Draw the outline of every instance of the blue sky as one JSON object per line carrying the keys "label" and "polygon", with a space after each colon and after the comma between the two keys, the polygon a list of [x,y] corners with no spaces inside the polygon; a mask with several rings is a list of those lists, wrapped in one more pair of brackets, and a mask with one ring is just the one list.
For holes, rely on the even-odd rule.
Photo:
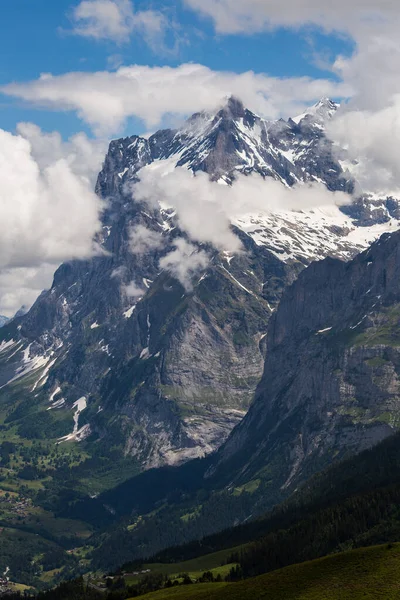
{"label": "blue sky", "polygon": [[[277,77],[309,76],[313,78],[336,78],[331,72],[316,65],[315,55],[331,58],[339,53],[350,54],[353,49],[352,43],[342,36],[324,35],[309,27],[298,30],[281,29],[252,35],[219,35],[215,33],[211,20],[198,15],[178,2],[166,6],[166,2],[150,2],[142,0],[135,3],[135,10],[160,10],[177,25],[176,35],[179,40],[179,47],[176,52],[153,51],[139,36],[133,36],[128,43],[120,44],[107,40],[95,40],[71,34],[71,13],[78,3],[67,0],[52,1],[46,0],[3,0],[0,27],[0,86],[14,81],[23,82],[39,78],[40,73],[51,73],[55,75],[76,71],[94,72],[109,69],[112,64],[161,66],[168,65],[175,67],[182,63],[194,62],[202,64],[216,71],[231,71],[239,73],[251,70]],[[46,131],[59,130],[64,137],[81,130],[89,133],[90,129],[72,112],[53,111],[31,106],[23,100],[0,96],[0,127],[13,132],[18,121],[33,121]],[[131,120],[129,128],[140,128],[139,124]]]}
{"label": "blue sky", "polygon": [[400,82],[399,1],[391,0],[379,3],[369,0],[210,0],[2,0],[0,26],[0,220],[0,314],[12,315],[22,304],[31,304],[43,288],[49,287],[55,268],[63,261],[92,256],[92,238],[100,226],[100,209],[94,187],[110,138],[151,132],[166,125],[181,123],[186,116],[201,110],[216,111],[231,93],[241,98],[247,107],[269,120],[296,116],[324,96],[345,100],[330,126],[330,138],[366,167],[363,176],[368,189],[381,194],[382,180],[393,191],[400,190]]}

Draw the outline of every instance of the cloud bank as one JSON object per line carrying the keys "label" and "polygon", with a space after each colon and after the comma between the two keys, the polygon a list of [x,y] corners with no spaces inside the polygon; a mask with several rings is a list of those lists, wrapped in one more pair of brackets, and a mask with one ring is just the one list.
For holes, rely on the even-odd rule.
{"label": "cloud bank", "polygon": [[345,35],[354,42],[355,50],[351,56],[337,56],[330,66],[325,60],[324,68],[331,70],[342,84],[342,88],[351,92],[335,94],[350,99],[337,114],[329,129],[329,135],[340,145],[348,148],[350,160],[359,159],[359,166],[355,172],[365,190],[377,193],[400,192],[400,177],[397,157],[400,149],[400,77],[400,45],[398,32],[400,25],[400,4],[395,0],[354,0],[350,2],[339,0],[333,3],[317,0],[289,0],[284,3],[267,0],[185,0],[185,4],[199,14],[212,19],[217,33],[226,35],[258,33],[283,28],[289,28],[309,33],[316,29],[341,36]]}
{"label": "cloud bank", "polygon": [[292,116],[302,112],[305,107],[325,96],[348,96],[351,92],[350,87],[327,79],[312,79],[308,77],[278,78],[249,71],[241,74],[224,71],[214,71],[200,64],[183,64],[177,67],[152,67],[136,65],[120,68],[114,72],[103,71],[94,73],[77,72],[56,76],[44,73],[39,79],[24,83],[12,83],[1,87],[0,92],[46,108],[65,111],[76,111],[80,118],[92,127],[97,134],[110,134],[120,131],[129,116],[141,118],[149,129],[154,128],[168,115],[186,116],[198,111],[215,109],[232,94],[240,97],[246,106],[264,117],[274,119],[284,116]]}
{"label": "cloud bank", "polygon": [[367,34],[358,36],[358,48],[352,57],[338,57],[332,68],[343,81],[351,82],[355,92],[352,97],[342,108],[328,126],[327,135],[337,142],[338,146],[347,148],[350,160],[358,160],[358,166],[353,172],[364,189],[377,194],[394,193],[400,197],[400,170],[398,158],[400,151],[400,80],[398,76],[400,69],[400,46],[398,35],[400,5],[396,4],[397,12],[393,17],[393,22],[381,24]]}
{"label": "cloud bank", "polygon": [[[43,134],[40,129],[30,124],[20,124],[17,136],[0,129],[0,221],[1,225],[0,248],[0,278],[2,293],[0,300],[0,311],[10,315],[18,308],[18,303],[30,303],[39,286],[41,290],[56,266],[65,260],[90,257],[96,250],[93,245],[93,236],[100,228],[99,216],[102,206],[93,189],[94,174],[101,164],[100,157],[103,153],[100,142],[93,144],[82,134],[74,137],[64,144],[58,134]],[[24,279],[23,287],[19,287]],[[10,292],[14,286],[14,293]]]}
{"label": "cloud bank", "polygon": [[[351,200],[348,195],[340,192],[330,193],[325,186],[318,184],[297,186],[289,189],[273,179],[264,179],[256,174],[248,176],[240,175],[232,186],[221,185],[210,180],[207,174],[199,171],[196,175],[184,168],[178,168],[168,173],[162,173],[162,162],[159,168],[145,167],[139,173],[140,181],[133,186],[133,199],[146,202],[151,206],[156,207],[161,203],[175,209],[175,217],[181,230],[187,234],[190,240],[199,244],[210,244],[221,251],[240,252],[242,248],[240,240],[234,233],[231,226],[232,220],[250,214],[262,214],[288,210],[304,210],[319,206],[348,204]],[[168,270],[188,289],[193,275],[208,264],[209,257],[205,251],[198,252],[196,247],[182,239],[176,246],[175,251],[160,261],[160,266]],[[146,228],[139,227],[132,232],[133,247],[145,252],[156,244],[159,249],[162,238]]]}
{"label": "cloud bank", "polygon": [[338,0],[334,3],[318,0],[289,0],[284,3],[273,0],[211,0],[184,0],[185,4],[202,15],[210,17],[214,22],[217,32],[222,34],[255,33],[279,27],[292,27],[296,28],[306,25],[313,24],[329,30],[349,31],[353,33],[355,29],[359,29],[372,23],[389,21],[399,15],[399,8],[396,0],[382,0],[378,3],[374,0],[353,0],[349,3],[345,0]]}
{"label": "cloud bank", "polygon": [[[351,3],[338,0],[334,4],[317,0],[289,0],[285,3],[267,0],[184,0],[186,6],[213,20],[218,34],[251,34],[283,27],[295,29],[316,28],[346,36],[354,41],[356,51],[350,56],[338,56],[329,67],[336,79],[313,79],[306,77],[281,78],[249,72],[239,74],[227,71],[215,71],[200,64],[184,64],[174,68],[133,65],[119,68],[114,72],[76,72],[59,75],[43,74],[39,79],[2,86],[0,92],[46,109],[74,112],[100,136],[121,132],[130,116],[139,117],[150,130],[167,118],[181,118],[199,110],[213,110],[231,94],[240,97],[246,106],[262,116],[272,119],[296,115],[323,96],[348,98],[329,126],[328,133],[338,146],[347,148],[349,160],[358,159],[356,174],[365,190],[379,193],[400,192],[400,169],[398,161],[400,150],[400,46],[398,39],[400,4],[392,0],[355,0]],[[44,134],[32,125],[21,125],[17,137],[0,130],[0,219],[3,229],[0,245],[0,311],[9,314],[23,302],[29,302],[49,278],[48,274],[58,262],[69,258],[89,256],[93,251],[91,240],[98,227],[99,201],[93,193],[93,182],[101,163],[103,149],[80,134],[64,144],[58,134]],[[203,176],[178,171],[162,179],[162,188],[152,174],[144,172],[135,193],[149,199],[160,197],[176,209],[180,226],[195,241],[237,251],[238,241],[231,231],[230,222],[233,215],[287,208],[309,207],[316,204],[343,202],[341,198],[326,197],[327,191],[317,187],[287,190],[272,180],[260,182],[255,178],[240,179],[231,190],[212,184]],[[137,34],[155,49],[165,44],[166,32],[171,25],[161,13],[152,10],[136,11],[130,0],[82,0],[72,13],[73,32],[80,36],[122,44]],[[133,252],[146,252],[146,244],[159,244],[144,231],[137,231],[131,239]],[[182,240],[165,264],[172,272],[179,256],[193,258],[193,248],[187,248]],[[183,281],[188,277],[177,272]]]}

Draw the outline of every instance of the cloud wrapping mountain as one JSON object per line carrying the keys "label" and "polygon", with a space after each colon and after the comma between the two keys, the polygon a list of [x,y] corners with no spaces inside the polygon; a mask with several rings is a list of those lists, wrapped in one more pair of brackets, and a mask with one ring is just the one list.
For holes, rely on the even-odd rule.
{"label": "cloud wrapping mountain", "polygon": [[278,78],[250,71],[239,74],[227,71],[215,71],[203,65],[187,63],[174,68],[166,66],[158,67],[135,65],[120,68],[114,72],[101,71],[93,73],[75,72],[60,75],[42,74],[39,79],[28,82],[8,84],[0,88],[4,94],[22,99],[37,105],[57,110],[74,111],[100,135],[118,132],[123,127],[127,118],[133,116],[142,119],[148,128],[154,128],[166,117],[173,115],[181,118],[197,111],[212,110],[223,104],[229,95],[237,95],[251,109],[267,118],[275,119],[300,113],[309,105],[324,96],[347,96],[352,92],[349,87],[328,79],[312,79],[308,77]]}
{"label": "cloud wrapping mountain", "polygon": [[[100,227],[99,216],[103,204],[94,192],[94,174],[101,163],[102,144],[92,144],[83,134],[74,137],[63,145],[59,134],[43,134],[40,129],[30,124],[20,124],[18,136],[0,129],[0,178],[2,182],[0,193],[0,280],[2,284],[2,295],[0,302],[3,311],[10,315],[23,303],[30,303],[40,290],[51,282],[51,275],[58,264],[65,260],[88,257],[97,252],[92,239]],[[23,289],[18,287],[23,280]]]}
{"label": "cloud wrapping mountain", "polygon": [[164,270],[166,270],[182,284],[186,291],[191,291],[193,288],[193,277],[200,271],[205,269],[209,262],[210,257],[204,250],[199,250],[195,246],[183,238],[177,238],[174,243],[174,249],[160,260],[160,267]]}
{"label": "cloud wrapping mountain", "polygon": [[[210,244],[222,251],[239,252],[242,248],[239,238],[232,232],[231,223],[233,219],[248,214],[265,214],[288,210],[305,210],[315,207],[350,204],[351,200],[350,195],[340,192],[331,192],[323,185],[318,183],[297,185],[292,188],[285,187],[279,182],[271,178],[265,179],[258,174],[238,175],[233,186],[221,185],[210,180],[209,175],[201,171],[194,174],[185,168],[175,168],[172,172],[162,173],[164,166],[162,160],[156,167],[152,165],[143,169],[139,173],[140,181],[134,185],[133,194],[136,200],[145,201],[155,207],[160,203],[175,210],[180,228],[186,232],[190,239],[196,242]],[[135,232],[134,241],[139,248],[161,241],[154,236],[154,232],[141,230]]]}
{"label": "cloud wrapping mountain", "polygon": [[251,34],[287,27],[295,29],[318,28],[324,32],[347,36],[356,46],[351,56],[337,56],[331,65],[325,63],[325,68],[330,69],[344,85],[352,89],[350,102],[344,106],[330,125],[328,134],[342,146],[348,147],[350,160],[358,159],[360,165],[357,174],[361,184],[377,193],[398,193],[400,186],[399,169],[397,157],[400,149],[400,133],[398,125],[400,118],[400,85],[398,74],[400,67],[400,46],[398,40],[398,31],[400,23],[400,4],[392,0],[386,0],[378,3],[373,0],[356,0],[350,3],[342,1],[330,3],[313,0],[294,0],[284,3],[278,3],[273,0],[249,0],[245,3],[238,0],[186,0],[186,5],[199,13],[212,19],[218,33],[231,35],[240,33]]}

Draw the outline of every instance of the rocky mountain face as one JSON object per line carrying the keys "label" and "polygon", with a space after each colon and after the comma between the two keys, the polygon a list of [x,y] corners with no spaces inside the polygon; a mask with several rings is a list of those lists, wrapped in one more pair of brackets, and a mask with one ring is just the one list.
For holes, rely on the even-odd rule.
{"label": "rocky mountain face", "polygon": [[[123,556],[122,561],[143,557],[171,545],[175,546],[251,520],[261,515],[293,494],[293,502],[303,495],[313,498],[313,491],[322,483],[333,499],[331,469],[313,481],[303,491],[301,486],[313,476],[343,459],[375,446],[400,429],[400,231],[390,234],[385,234],[367,250],[348,262],[330,258],[311,264],[284,293],[278,308],[269,321],[267,355],[263,375],[248,413],[217,452],[204,460],[186,464],[177,469],[163,469],[143,474],[84,504],[74,516],[81,518],[90,511],[112,507],[117,526],[99,545],[94,554],[94,565],[110,568],[110,548]],[[338,487],[342,494],[347,491],[353,468],[348,460],[344,467],[345,476]],[[394,463],[380,454],[384,476]],[[127,532],[126,519],[130,519],[136,526]],[[372,454],[363,458],[367,466],[369,459],[377,463]],[[369,476],[360,484],[368,489]],[[333,472],[340,473],[340,464]]]}
{"label": "rocky mountain face", "polygon": [[[324,135],[324,123],[338,107],[326,99],[299,118],[269,123],[247,110],[233,98],[221,110],[211,115],[203,113],[192,116],[181,129],[159,131],[147,139],[136,136],[111,142],[97,185],[97,193],[107,201],[102,233],[98,238],[99,254],[90,260],[66,263],[57,270],[51,290],[44,292],[26,315],[18,317],[0,330],[0,392],[11,398],[9,422],[19,428],[25,417],[23,402],[32,397],[46,436],[62,442],[73,441],[115,449],[137,459],[140,468],[179,463],[217,449],[245,414],[263,371],[267,326],[284,290],[311,261],[328,256],[349,260],[383,232],[398,227],[399,208],[395,199],[362,197],[350,207],[242,215],[232,221],[233,230],[240,239],[246,252],[235,255],[207,248],[212,261],[192,273],[192,288],[188,291],[159,263],[187,240],[185,232],[180,230],[173,210],[160,204],[151,207],[132,196],[132,184],[138,180],[140,168],[154,163],[169,169],[179,167],[206,172],[214,182],[234,185],[238,173],[272,177],[289,188],[296,183],[321,182],[333,191],[352,191],[355,187],[350,173],[342,168],[332,144]],[[132,241],[142,227],[160,242],[144,253],[132,253]],[[249,416],[223,451],[221,461],[234,454],[234,449],[243,444],[253,416]],[[274,332],[269,348],[275,368],[282,370],[278,351],[283,333],[274,317]],[[390,425],[379,422],[370,436],[383,436]],[[256,414],[268,375],[264,375],[252,415]],[[294,456],[301,456],[301,446],[297,441],[292,450]],[[345,265],[338,261],[335,270],[345,269]],[[324,270],[325,262],[311,268]]]}
{"label": "rocky mountain face", "polygon": [[0,327],[1,327],[6,324],[9,320],[7,317],[0,315]]}
{"label": "rocky mountain face", "polygon": [[399,280],[400,258],[400,232],[384,235],[366,251],[347,263],[329,258],[313,264],[301,273],[296,282],[287,289],[277,311],[269,322],[268,353],[264,373],[251,409],[220,451],[216,463],[208,475],[229,470],[229,465],[235,465],[229,476],[236,483],[253,480],[269,474],[269,486],[285,494],[310,475],[334,461],[375,445],[400,427],[400,289]]}

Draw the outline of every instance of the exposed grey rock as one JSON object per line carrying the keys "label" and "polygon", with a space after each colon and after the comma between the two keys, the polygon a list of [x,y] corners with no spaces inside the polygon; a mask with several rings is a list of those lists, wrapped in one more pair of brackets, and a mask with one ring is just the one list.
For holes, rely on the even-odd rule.
{"label": "exposed grey rock", "polygon": [[312,265],[302,272],[296,282],[286,290],[278,309],[269,324],[268,351],[264,373],[251,409],[217,455],[217,463],[208,475],[229,471],[229,465],[236,465],[230,473],[232,482],[249,481],[268,471],[270,475],[269,487],[272,493],[279,491],[284,495],[309,476],[331,462],[371,447],[400,428],[400,232],[385,235],[369,249],[348,263],[328,258]]}
{"label": "exposed grey rock", "polygon": [[[267,122],[245,109],[238,100],[232,99],[216,114],[197,113],[179,130],[159,131],[148,139],[135,136],[111,142],[95,191],[108,202],[103,218],[103,229],[97,240],[101,251],[94,259],[63,264],[56,272],[51,290],[43,293],[29,312],[1,329],[0,345],[0,385],[25,384],[25,394],[38,395],[43,411],[58,411],[66,425],[62,435],[71,434],[76,402],[84,396],[87,406],[78,416],[77,440],[117,446],[121,452],[137,457],[142,469],[166,463],[177,463],[215,450],[245,414],[263,370],[267,324],[285,288],[294,281],[300,271],[314,259],[330,255],[348,260],[378,236],[377,224],[387,221],[388,229],[399,215],[396,199],[360,200],[360,207],[330,215],[316,211],[255,215],[235,220],[232,224],[246,251],[234,257],[206,248],[213,258],[208,268],[194,282],[190,293],[159,268],[159,260],[172,249],[175,238],[183,236],[171,211],[143,204],[132,198],[131,185],[137,180],[140,169],[156,160],[207,172],[213,180],[233,183],[239,173],[257,173],[289,185],[301,182],[323,181],[330,190],[352,190],[353,182],[336,159],[331,142],[325,138],[323,124],[336,107],[325,100],[308,114],[297,120]],[[141,224],[164,240],[161,247],[139,257],[130,251],[130,229]],[[132,282],[144,292],[132,299],[125,290]],[[365,224],[360,240],[354,234]]]}

